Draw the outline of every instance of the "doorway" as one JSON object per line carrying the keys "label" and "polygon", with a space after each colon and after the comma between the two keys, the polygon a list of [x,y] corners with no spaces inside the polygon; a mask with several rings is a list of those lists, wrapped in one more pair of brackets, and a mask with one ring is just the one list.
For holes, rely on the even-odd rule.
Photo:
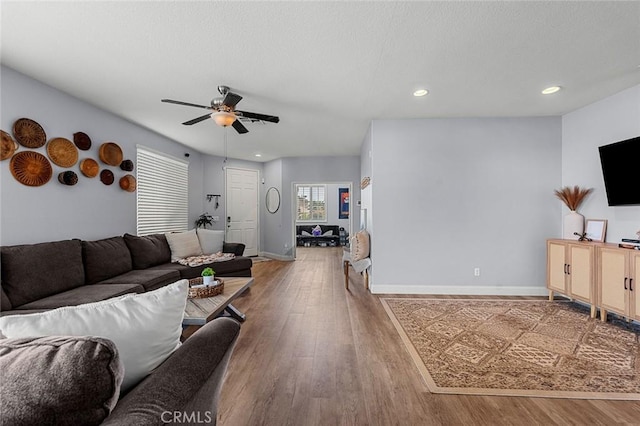
{"label": "doorway", "polygon": [[225,170],[226,192],[227,197],[226,208],[226,232],[225,241],[234,242],[239,242],[245,244],[244,256],[257,256],[259,248],[258,245],[259,226],[258,219],[258,188],[259,174],[258,170],[244,169],[227,167]]}
{"label": "doorway", "polygon": [[[343,227],[350,236],[358,229],[354,229],[354,214],[360,214],[354,207],[353,191],[352,182],[292,182],[292,220],[293,224],[292,228],[293,238],[292,255],[295,260],[296,256],[297,242],[298,241],[297,234],[298,225],[304,226],[313,225],[325,225]],[[324,193],[323,205],[320,206],[316,203],[311,201],[306,203],[300,197],[305,197],[310,193],[312,199],[315,194]],[[318,220],[313,213],[310,214],[309,209],[316,211],[325,211],[326,213],[324,218]],[[322,187],[323,189],[316,192],[311,189],[299,193],[298,188]],[[347,209],[345,210],[345,200]]]}

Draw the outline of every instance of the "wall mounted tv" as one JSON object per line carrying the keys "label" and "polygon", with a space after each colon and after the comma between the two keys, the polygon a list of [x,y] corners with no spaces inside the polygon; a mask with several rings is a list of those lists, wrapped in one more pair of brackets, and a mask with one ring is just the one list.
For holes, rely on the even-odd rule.
{"label": "wall mounted tv", "polygon": [[599,147],[599,151],[605,187],[609,206],[632,205],[640,205],[640,136],[630,139]]}

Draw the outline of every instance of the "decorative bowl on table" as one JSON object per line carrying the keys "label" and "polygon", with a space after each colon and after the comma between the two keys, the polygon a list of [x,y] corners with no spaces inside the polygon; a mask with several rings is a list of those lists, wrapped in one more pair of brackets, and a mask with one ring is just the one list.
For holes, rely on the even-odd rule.
{"label": "decorative bowl on table", "polygon": [[189,289],[188,298],[206,298],[215,296],[223,293],[224,289],[224,281],[217,277],[214,282],[215,283],[208,286],[204,286],[202,277],[198,277],[189,280]]}

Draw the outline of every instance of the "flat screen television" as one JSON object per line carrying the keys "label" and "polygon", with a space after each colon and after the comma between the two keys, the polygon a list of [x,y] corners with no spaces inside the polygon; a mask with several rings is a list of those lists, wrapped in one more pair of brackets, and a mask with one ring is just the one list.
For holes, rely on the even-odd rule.
{"label": "flat screen television", "polygon": [[605,187],[609,206],[632,205],[640,205],[640,137],[629,139],[599,147],[599,151]]}

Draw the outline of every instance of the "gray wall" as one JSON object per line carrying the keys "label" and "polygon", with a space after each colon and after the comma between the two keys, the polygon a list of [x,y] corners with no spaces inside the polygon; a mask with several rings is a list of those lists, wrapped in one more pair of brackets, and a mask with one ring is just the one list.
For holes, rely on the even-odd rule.
{"label": "gray wall", "polygon": [[[46,184],[39,187],[24,186],[14,179],[9,168],[9,160],[0,162],[0,244],[7,245],[40,242],[71,238],[94,239],[136,232],[136,193],[128,193],[119,188],[117,180],[126,173],[118,168],[110,167],[116,177],[116,182],[110,186],[103,185],[98,177],[90,179],[80,175],[77,164],[70,169],[79,174],[79,183],[74,186],[64,186],[57,181],[57,174],[66,169],[53,165],[53,178]],[[48,138],[57,137],[73,138],[73,133],[80,131],[87,133],[93,141],[90,151],[80,151],[80,159],[87,157],[98,159],[98,149],[101,142],[110,141],[118,143],[123,150],[125,158],[136,160],[136,145],[140,144],[182,159],[185,152],[190,152],[189,163],[189,215],[191,224],[202,210],[202,200],[203,164],[201,155],[176,142],[145,129],[21,74],[4,66],[0,67],[1,112],[1,128],[10,133],[16,119],[24,117],[37,121],[44,129]],[[46,148],[42,147],[36,150],[46,156]],[[19,151],[27,149],[21,146]]]}
{"label": "gray wall", "polygon": [[[629,138],[640,136],[640,85],[639,85],[563,116],[563,120],[562,185],[577,185],[594,188],[594,191],[585,201],[578,211],[588,219],[604,219],[608,221],[606,241],[618,244],[622,238],[637,238],[635,233],[640,229],[640,206],[624,206],[608,207],[599,157],[598,147]],[[629,190],[638,190],[640,178],[635,182],[629,182]],[[568,210],[564,206],[561,215],[567,214]],[[638,168],[640,171],[640,159],[638,159]]]}
{"label": "gray wall", "polygon": [[[282,159],[277,159],[264,164],[264,172],[263,176],[265,180],[261,198],[262,203],[260,208],[263,213],[263,217],[261,229],[262,239],[263,243],[261,249],[262,252],[283,256],[289,251],[291,246],[283,247],[288,236],[286,233],[288,228],[283,222],[283,213],[284,209],[282,194]],[[280,193],[281,200],[279,209],[274,214],[266,212],[266,207],[264,202],[266,195],[266,190],[271,187],[276,187]]]}
{"label": "gray wall", "polygon": [[[259,175],[262,176],[262,163],[233,159],[229,158],[225,164],[223,157],[207,155],[203,155],[203,192],[198,195],[202,198],[203,206],[196,216],[206,212],[213,216],[219,216],[220,220],[216,222],[209,229],[225,230],[226,222],[225,171],[223,167],[257,170]],[[215,198],[209,202],[206,198],[206,194],[220,194],[218,210],[215,207]],[[263,199],[264,185],[259,184],[259,200]],[[259,222],[262,218],[263,205],[259,205]]]}
{"label": "gray wall", "polygon": [[[560,235],[560,203],[553,197],[553,190],[561,184],[561,117],[525,118],[434,119],[374,121],[371,128],[372,162],[372,200],[376,212],[372,219],[372,260],[375,267],[371,283],[373,292],[380,293],[510,294],[545,294],[545,238]],[[476,267],[481,268],[481,275],[475,278],[473,273]]]}

